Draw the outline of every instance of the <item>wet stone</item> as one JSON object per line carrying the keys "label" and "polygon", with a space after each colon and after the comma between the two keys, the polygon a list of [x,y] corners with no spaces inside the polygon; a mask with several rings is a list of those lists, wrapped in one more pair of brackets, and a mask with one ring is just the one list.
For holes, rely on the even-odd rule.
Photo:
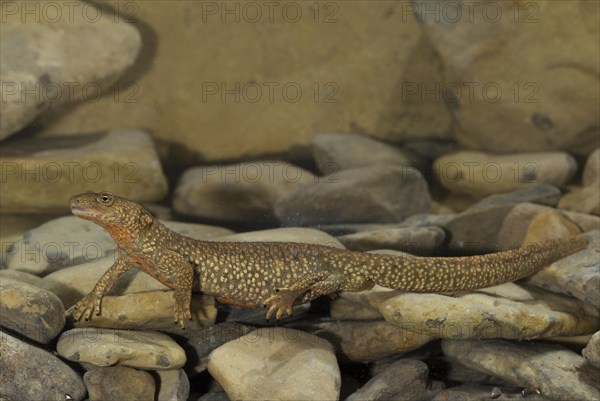
{"label": "wet stone", "polygon": [[294,227],[288,227],[284,228],[278,228],[232,234],[215,239],[215,241],[253,242],[292,242],[314,244],[343,248],[343,245],[334,237],[322,231],[310,228]]}
{"label": "wet stone", "polygon": [[333,344],[341,358],[352,361],[359,362],[373,361],[404,352],[414,350],[431,341],[433,337],[404,330],[382,320],[374,321],[359,321],[302,323],[292,326],[312,333],[327,340]]}
{"label": "wet stone", "polygon": [[402,222],[399,226],[406,227],[415,227],[438,226],[443,226],[454,218],[456,217],[456,213],[446,213],[438,214],[426,213],[421,214],[417,214],[409,217]]}
{"label": "wet stone", "polygon": [[[215,349],[228,342],[245,335],[254,330],[253,327],[233,322],[225,322],[214,325],[209,325],[193,330],[194,329],[179,334],[187,340],[181,344],[185,351],[188,358],[185,367],[186,372],[191,376],[206,370],[208,362],[208,355]],[[262,317],[264,320],[264,312]]]}
{"label": "wet stone", "polygon": [[176,221],[161,221],[161,223],[170,229],[182,235],[199,240],[207,240],[217,238],[224,236],[231,235],[234,233],[232,230],[219,226],[203,224],[191,223]]}
{"label": "wet stone", "polygon": [[[323,20],[323,10],[317,20],[305,17],[310,12],[299,2],[303,15],[293,22],[296,29],[284,29],[271,18],[264,18],[268,10],[259,2],[261,17],[248,24],[241,24],[234,18],[218,24],[224,29],[216,29],[210,24],[181,24],[183,15],[203,11],[201,3],[191,9],[182,2],[178,6],[161,8],[150,2],[135,2],[135,13],[151,29],[152,37],[159,40],[156,54],[150,52],[152,43],[144,35],[144,50],[129,79],[134,78],[140,89],[136,103],[114,102],[112,93],[69,112],[43,132],[79,132],[83,126],[90,130],[123,125],[148,127],[164,144],[169,156],[182,166],[205,161],[241,160],[268,155],[295,155],[306,150],[314,133],[332,130],[344,132],[356,129],[398,142],[419,138],[446,138],[452,135],[450,116],[445,104],[435,97],[424,102],[418,95],[405,102],[399,86],[404,81],[434,85],[440,80],[440,67],[431,61],[435,56],[415,18],[406,18],[403,3],[393,2],[383,9],[368,3],[337,3],[334,14],[345,16],[336,23],[315,23]],[[245,89],[222,102],[220,96],[207,94],[207,84],[217,86],[235,77]],[[292,103],[282,96],[283,83],[301,86],[303,94]],[[189,38],[209,38],[202,52],[189,52]],[[210,81],[190,79],[189,66],[201,66],[204,77],[210,77]],[[201,109],[189,109],[197,94],[206,93]],[[245,95],[246,89],[254,86],[261,91],[260,99]],[[228,55],[227,60],[214,57],[226,48]],[[281,57],[280,49],[290,49],[290,57]],[[273,89],[276,96],[269,100],[267,92]],[[312,94],[314,88],[319,92],[316,101]],[[261,47],[266,38],[270,45]],[[398,34],[401,40],[390,40]]]}
{"label": "wet stone", "polygon": [[[45,275],[64,268],[89,262],[93,262],[114,254],[116,246],[112,238],[103,228],[92,222],[73,216],[65,216],[50,221],[26,232],[11,246],[7,250],[3,258],[8,269],[23,271],[39,275]],[[216,226],[170,221],[161,222],[167,227],[180,234],[201,240],[210,239],[232,234],[231,230]]]}
{"label": "wet stone", "polygon": [[585,348],[583,349],[582,354],[587,362],[595,367],[600,369],[600,330],[594,334]]}
{"label": "wet stone", "polygon": [[357,233],[340,236],[338,239],[348,249],[356,251],[364,251],[380,249],[386,249],[399,250],[413,254],[429,254],[435,251],[443,242],[445,238],[445,233],[440,227],[397,227],[370,231],[362,231]]}
{"label": "wet stone", "polygon": [[449,358],[442,354],[439,358],[435,358],[434,360],[441,365],[445,366],[446,371],[445,374],[445,380],[456,382],[474,384],[482,384],[489,386],[488,389],[492,386],[504,387],[510,384],[505,381],[480,370],[474,369],[466,366],[454,358]]}
{"label": "wet stone", "polygon": [[419,158],[410,152],[364,135],[353,133],[325,133],[316,135],[312,140],[312,154],[319,169],[323,175],[328,175],[339,171],[362,167],[393,164],[400,165],[419,165]]}
{"label": "wet stone", "polygon": [[190,384],[188,378],[182,369],[178,369],[176,370],[164,370],[154,371],[158,378],[156,381],[158,390],[158,394],[155,401],[187,401],[190,390]]}
{"label": "wet stone", "polygon": [[442,350],[446,355],[459,361],[467,366],[501,378],[509,382],[535,392],[537,390],[543,395],[551,399],[563,400],[584,401],[600,399],[599,381],[592,379],[597,376],[585,362],[583,357],[558,345],[543,343],[499,341],[501,340],[479,341],[442,340]]}
{"label": "wet stone", "polygon": [[531,222],[535,217],[541,214],[551,212],[557,212],[561,213],[578,226],[584,232],[600,230],[600,217],[582,213],[563,211],[560,212],[553,208],[526,202],[517,205],[507,215],[498,234],[498,245],[501,250],[508,250],[516,247],[523,243]]}
{"label": "wet stone", "polygon": [[275,205],[275,214],[284,225],[310,225],[352,223],[388,223],[399,222],[412,214],[428,212],[431,207],[431,200],[426,181],[417,170],[407,166],[386,165],[351,169],[323,177],[318,182],[305,185],[287,196],[280,199]]}
{"label": "wet stone", "polygon": [[575,253],[557,261],[527,279],[529,284],[554,292],[563,294],[574,297],[591,305],[600,309],[600,231],[594,231],[583,235],[588,239],[589,243],[586,249]]}
{"label": "wet stone", "polygon": [[14,244],[12,248],[7,251],[7,269],[13,269],[39,275],[46,275],[62,268],[98,259],[115,253],[115,245],[108,233],[101,227],[93,223],[74,216],[67,216],[52,220],[23,234],[22,239]]}
{"label": "wet stone", "polygon": [[454,297],[436,294],[426,294],[404,293],[379,302],[378,307],[381,313],[387,321],[403,329],[439,338],[468,339],[488,338],[527,339],[556,336],[571,336],[588,334],[597,330],[599,324],[598,313],[577,300],[535,288],[522,288],[512,282],[502,285]]}
{"label": "wet stone", "polygon": [[166,335],[155,332],[129,331],[122,330],[87,328],[76,328],[63,333],[59,339],[57,346],[57,351],[62,357],[75,362],[84,362],[99,366],[106,366],[117,365],[150,370],[175,369],[182,367],[185,363],[186,359],[185,353],[182,348]]}
{"label": "wet stone", "polygon": [[[104,258],[59,270],[44,277],[43,289],[44,288],[54,293],[62,300],[65,309],[68,309],[80,300],[92,290],[94,286],[105,272],[115,262],[115,254]],[[112,289],[108,293],[108,295],[121,295],[144,291],[161,290],[168,290],[168,288],[152,277],[141,270],[135,269],[130,269],[119,278]]]}
{"label": "wet stone", "polygon": [[596,183],[583,187],[571,187],[569,192],[562,196],[558,205],[558,208],[566,210],[597,215],[600,215],[600,184]]}
{"label": "wet stone", "polygon": [[314,182],[316,178],[312,173],[298,166],[281,161],[257,161],[230,165],[211,165],[191,168],[184,172],[176,188],[173,203],[174,210],[181,214],[228,222],[253,223],[275,223],[276,219],[273,213],[273,206],[278,199],[307,184]]}
{"label": "wet stone", "polygon": [[56,218],[56,215],[36,215],[26,214],[28,215],[2,213],[2,223],[0,226],[0,241],[3,245],[2,254],[2,260],[0,261],[0,265],[4,266],[6,265],[5,254],[9,245],[21,239],[23,233],[41,225],[48,221]]}
{"label": "wet stone", "polygon": [[530,221],[524,240],[523,238],[523,244],[528,244],[541,242],[552,239],[567,238],[581,234],[581,229],[572,221],[559,211],[551,210],[537,215]]}
{"label": "wet stone", "polygon": [[331,301],[330,308],[330,314],[333,319],[340,320],[351,320],[356,321],[365,320],[369,321],[374,320],[379,320],[383,318],[380,312],[375,308],[371,306],[366,302],[362,303],[355,300],[346,298],[349,293],[343,293],[335,299]]}
{"label": "wet stone", "polygon": [[323,231],[331,235],[335,236],[339,236],[361,232],[366,231],[380,230],[394,228],[396,228],[400,225],[396,224],[377,224],[361,223],[353,224],[351,223],[345,224],[335,224],[319,225],[315,227],[315,228]]}
{"label": "wet stone", "polygon": [[588,186],[596,184],[600,181],[600,148],[597,148],[588,158],[584,168],[582,180],[582,186]]}
{"label": "wet stone", "polygon": [[62,330],[65,323],[64,308],[60,299],[53,293],[32,285],[13,279],[2,277],[0,281],[0,326],[12,330],[36,342],[46,344],[53,340]]}
{"label": "wet stone", "polygon": [[[343,292],[335,299],[331,301],[331,316],[337,319],[360,320],[362,319],[367,320],[371,319],[378,320],[383,318],[379,308],[381,303],[403,293],[400,291],[391,289],[375,285],[372,289],[359,292]],[[371,252],[376,253],[397,255],[401,252],[395,251],[385,251],[380,250]]]}
{"label": "wet stone", "polygon": [[[590,66],[589,55],[597,53],[598,43],[596,30],[598,11],[585,3],[571,2],[550,3],[545,1],[537,4],[536,15],[546,17],[535,19],[534,23],[521,24],[519,29],[514,29],[511,18],[505,18],[514,11],[510,2],[498,2],[494,7],[497,18],[493,24],[489,14],[476,12],[469,18],[455,18],[441,12],[447,3],[442,0],[432,0],[427,7],[416,7],[417,19],[436,51],[442,70],[441,88],[454,88],[444,94],[457,127],[454,137],[463,147],[498,153],[573,150],[586,154],[598,146],[598,131],[592,128],[598,125],[598,76],[579,72]],[[518,97],[512,96],[516,77],[531,77],[531,82],[518,82]],[[579,15],[577,25],[564,23],[564,15]],[[493,86],[503,95],[491,97],[485,86]],[[539,45],[540,34],[554,46]],[[556,48],[567,49],[558,55]],[[536,164],[536,157],[526,161]],[[471,98],[465,94],[473,89]],[[528,48],[526,57],[521,51]],[[556,69],[557,64],[565,67]]]}
{"label": "wet stone", "polygon": [[391,399],[398,400],[417,400],[424,399],[426,396],[431,397],[435,392],[431,392],[427,390],[427,386],[429,369],[425,363],[417,360],[404,359],[396,362],[389,366],[370,380],[361,388],[347,398],[348,401],[360,401],[365,400],[382,401]]}
{"label": "wet stone", "polygon": [[69,398],[76,401],[82,400],[86,393],[86,389],[80,376],[64,362],[50,352],[43,350],[21,340],[5,332],[1,332],[2,338],[0,342],[0,394],[10,400],[29,401],[63,401]]}
{"label": "wet stone", "polygon": [[465,384],[441,391],[434,396],[430,401],[491,401],[495,400],[504,401],[554,401],[554,400],[531,391],[525,397],[522,389],[515,386],[510,388],[501,388],[482,385]]}
{"label": "wet stone", "polygon": [[112,192],[137,202],[161,201],[167,194],[168,185],[150,135],[143,131],[132,129],[114,129],[104,133],[63,137],[33,138],[13,141],[9,144],[4,145],[0,154],[0,163],[3,167],[14,169],[14,174],[7,175],[0,196],[3,212],[51,214],[66,214],[69,210],[69,198],[74,195],[88,191],[100,192],[105,191]]}
{"label": "wet stone", "polygon": [[113,367],[95,367],[89,370],[84,374],[83,378],[89,393],[89,401],[95,401],[117,400],[122,401],[154,401],[155,391],[155,382],[151,374],[147,372],[121,366]]}
{"label": "wet stone", "polygon": [[[0,124],[0,139],[4,139],[23,128],[43,112],[61,104],[80,101],[89,98],[82,87],[94,86],[101,91],[108,91],[110,87],[125,70],[133,64],[141,47],[141,36],[135,27],[106,9],[102,12],[91,10],[98,18],[91,19],[81,10],[87,8],[85,3],[75,1],[70,4],[60,3],[53,4],[53,17],[35,7],[28,9],[39,18],[23,18],[20,9],[23,3],[17,3],[3,11],[3,22],[0,44],[2,48],[2,61],[1,80],[6,83],[2,120]],[[79,40],[63,41],[64,37],[76,38]],[[40,14],[49,23],[40,23]],[[72,87],[66,83],[78,84]]]}
{"label": "wet stone", "polygon": [[528,202],[550,206],[556,206],[560,196],[560,190],[548,184],[539,184],[504,194],[494,195],[485,198],[461,213],[443,226],[450,232],[451,238],[450,246],[461,250],[477,252],[489,252],[498,250],[498,237],[502,224],[506,217],[515,206],[524,202]]}
{"label": "wet stone", "polygon": [[574,187],[570,188],[570,193],[564,194],[558,206],[562,209],[569,210],[597,215],[600,215],[600,147],[589,155],[583,172],[582,183],[582,187]]}
{"label": "wet stone", "polygon": [[544,183],[559,187],[565,185],[574,175],[577,169],[577,164],[572,156],[564,152],[517,153],[498,155],[489,153],[468,151],[462,151],[445,155],[434,162],[437,177],[445,188],[454,192],[458,192],[480,197],[513,191],[539,183]]}
{"label": "wet stone", "polygon": [[0,283],[4,279],[10,279],[15,280],[26,283],[30,285],[35,286],[40,288],[44,288],[44,279],[35,275],[29,273],[16,270],[9,270],[5,269],[0,271]]}
{"label": "wet stone", "polygon": [[292,400],[335,399],[339,398],[340,380],[340,373],[332,346],[326,341],[318,337],[298,330],[279,328],[264,328],[249,333],[214,350],[209,356],[208,371],[223,387],[230,399],[281,399]]}
{"label": "wet stone", "polygon": [[174,324],[173,317],[175,305],[174,291],[153,290],[133,293],[120,296],[106,296],[102,299],[100,316],[93,315],[91,319],[87,321],[83,319],[74,323],[75,327],[90,327],[139,330],[150,331],[154,330],[179,334],[205,326],[214,324],[217,313],[213,297],[193,294],[190,305],[192,319],[184,321],[185,329],[181,329],[179,325]]}

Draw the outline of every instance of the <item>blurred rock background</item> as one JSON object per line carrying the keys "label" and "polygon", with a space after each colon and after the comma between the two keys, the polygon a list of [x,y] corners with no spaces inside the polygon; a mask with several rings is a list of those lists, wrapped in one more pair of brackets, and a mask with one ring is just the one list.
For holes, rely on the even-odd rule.
{"label": "blurred rock background", "polygon": [[[460,149],[506,154],[508,161],[518,160],[519,167],[535,175],[537,155],[515,156],[514,152],[566,151],[581,164],[598,145],[598,14],[596,1],[557,2],[484,2],[480,4],[435,1],[325,2],[306,4],[290,1],[273,4],[212,2],[107,2],[56,4],[3,2],[2,49],[2,113],[0,136],[9,138],[2,155],[7,190],[26,192],[4,201],[3,213],[47,208],[22,202],[41,190],[51,197],[82,190],[82,186],[114,190],[144,201],[163,199],[167,192],[161,178],[150,178],[139,191],[94,180],[92,171],[78,171],[71,188],[57,186],[22,189],[13,182],[13,176],[33,169],[35,149],[65,149],[65,143],[53,139],[125,129],[143,130],[152,137],[172,189],[182,170],[200,163],[246,161],[276,157],[311,167],[311,140],[325,132],[357,133],[384,140],[406,152],[425,151],[425,164],[450,151]],[[40,182],[52,175],[73,173],[74,166],[46,166],[48,171],[39,171]],[[572,160],[555,183],[562,185],[579,172]],[[123,181],[122,166],[140,159],[133,155],[113,169],[111,181]],[[154,167],[138,166],[137,178],[159,174]],[[458,162],[472,163],[472,157],[457,155]],[[107,179],[110,161],[100,171]],[[461,188],[458,192],[474,194],[477,190]],[[56,205],[47,204],[48,211],[56,212]],[[68,148],[80,143],[73,137]]]}

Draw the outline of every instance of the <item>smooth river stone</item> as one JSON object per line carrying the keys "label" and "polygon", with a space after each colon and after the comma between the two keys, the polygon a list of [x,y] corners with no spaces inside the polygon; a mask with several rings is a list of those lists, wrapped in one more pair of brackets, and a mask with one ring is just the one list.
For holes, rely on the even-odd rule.
{"label": "smooth river stone", "polygon": [[173,209],[179,213],[207,219],[230,222],[249,223],[275,223],[276,219],[273,212],[273,206],[278,199],[305,185],[316,181],[316,177],[310,172],[298,166],[281,161],[257,161],[228,165],[207,165],[188,169],[183,173],[176,187],[173,202]]}
{"label": "smooth river stone", "polygon": [[582,350],[582,354],[586,361],[600,370],[600,331],[597,331],[592,337],[586,347]]}
{"label": "smooth river stone", "polygon": [[110,367],[96,367],[92,368],[85,373],[83,378],[89,393],[89,401],[104,401],[108,400],[131,401],[154,401],[156,384],[154,379],[150,373],[122,366],[112,366]]}
{"label": "smooth river stone", "polygon": [[581,229],[572,221],[559,211],[555,210],[551,210],[537,215],[530,221],[522,246],[529,244],[542,242],[546,240],[565,238],[576,236],[582,233]]}
{"label": "smooth river stone", "polygon": [[574,175],[577,169],[577,164],[572,156],[564,152],[528,153],[521,153],[498,155],[482,152],[463,151],[445,155],[435,161],[434,166],[437,177],[444,187],[453,192],[465,193],[471,195],[481,197],[513,191],[532,184],[545,183],[560,187],[566,184]]}
{"label": "smooth river stone", "polygon": [[558,205],[558,208],[570,211],[592,214],[596,215],[600,215],[600,183],[596,183],[588,186],[582,187],[575,186],[568,189],[570,191],[562,196]]}
{"label": "smooth river stone", "polygon": [[168,184],[151,137],[148,133],[134,129],[114,129],[105,133],[64,137],[41,138],[37,137],[13,141],[9,144],[4,145],[0,154],[0,163],[5,174],[0,199],[3,213],[67,213],[69,209],[69,198],[74,195],[89,191],[108,191],[140,203],[158,201],[162,200],[168,193]]}
{"label": "smooth river stone", "polygon": [[[117,94],[112,85],[134,63],[142,45],[142,38],[139,31],[116,12],[111,11],[107,8],[97,9],[89,3],[73,1],[72,2],[42,3],[6,2],[2,4],[2,31],[0,37],[0,46],[2,50],[2,67],[0,74],[3,85],[2,116],[0,123],[0,139],[4,139],[23,128],[43,112],[61,105],[74,102],[95,103],[102,94],[114,101]],[[76,40],[64,40],[64,38],[76,38]]]}
{"label": "smooth river stone", "polygon": [[596,184],[600,181],[600,148],[597,148],[588,158],[584,168],[582,180],[582,186],[588,186]]}
{"label": "smooth river stone", "polygon": [[29,284],[37,287],[44,288],[44,279],[35,275],[25,272],[14,270],[2,269],[0,272],[0,280],[5,278],[15,280]]}
{"label": "smooth river stone", "polygon": [[104,229],[90,221],[84,220],[74,216],[65,216],[50,221],[23,233],[21,239],[17,241],[8,249],[6,254],[7,268],[27,272],[38,275],[46,275],[63,268],[100,259],[114,253],[115,249],[114,241]]}
{"label": "smooth river stone", "polygon": [[593,231],[583,235],[588,239],[589,243],[586,249],[580,251],[559,260],[551,264],[547,267],[528,278],[527,282],[532,285],[557,293],[568,295],[576,298],[600,309],[600,231]]}
{"label": "smooth river stone", "polygon": [[392,164],[401,165],[411,165],[418,164],[418,158],[410,152],[391,145],[362,134],[352,133],[323,133],[315,136],[312,140],[312,151],[313,157],[321,173],[324,175],[332,174],[338,171],[361,167]]}
{"label": "smooth river stone", "polygon": [[83,319],[75,323],[75,327],[94,327],[141,330],[149,331],[153,330],[181,334],[188,330],[214,324],[217,314],[213,297],[193,294],[191,301],[190,308],[192,316],[191,320],[184,319],[185,329],[181,329],[179,325],[175,325],[173,319],[175,303],[174,291],[168,291],[154,290],[134,293],[118,296],[105,296],[101,301],[101,316],[94,315],[87,321]]}
{"label": "smooth river stone", "polygon": [[559,211],[553,208],[526,202],[516,205],[508,214],[502,224],[498,237],[498,245],[501,250],[506,250],[514,248],[522,244],[532,221],[538,215],[549,212],[561,213],[580,227],[583,232],[600,230],[600,217],[582,213],[566,211]]}
{"label": "smooth river stone", "polygon": [[149,370],[178,369],[186,363],[186,355],[182,348],[167,335],[156,332],[130,331],[122,330],[87,328],[76,328],[63,333],[57,342],[57,351],[62,357],[75,362],[84,362],[99,366],[108,366],[117,365]]}
{"label": "smooth river stone", "polygon": [[356,251],[365,251],[381,249],[385,249],[398,250],[414,254],[431,254],[441,245],[445,238],[445,232],[439,227],[431,226],[429,227],[398,227],[382,229],[370,231],[363,231],[338,237],[338,240],[348,249]]}
{"label": "smooth river stone", "polygon": [[[437,294],[424,294],[406,293],[397,295],[379,303],[378,307],[385,320],[403,329],[439,338],[463,339],[502,338],[518,340],[557,336],[573,336],[592,333],[600,328],[600,321],[596,311],[577,300],[535,288],[523,289],[512,282],[456,297]],[[519,294],[515,299],[508,298],[511,294]]]}
{"label": "smooth river stone", "polygon": [[318,182],[305,185],[279,200],[275,205],[275,213],[282,223],[289,226],[349,223],[388,223],[399,222],[412,214],[429,212],[431,208],[431,198],[426,181],[420,172],[409,166],[385,165],[351,169],[323,177]]}
{"label": "smooth river stone", "polygon": [[292,242],[313,244],[344,248],[343,244],[339,240],[323,231],[311,228],[295,227],[278,228],[245,232],[228,235],[214,239],[214,241],[254,242]]}
{"label": "smooth river stone", "polygon": [[0,394],[9,400],[30,401],[64,401],[69,399],[76,401],[82,400],[86,393],[86,388],[79,374],[56,356],[49,352],[31,345],[5,332],[0,332],[2,339],[0,343]]}
{"label": "smooth river stone", "polygon": [[356,362],[365,362],[377,360],[416,349],[433,340],[433,337],[404,330],[382,320],[369,321],[349,321],[312,323],[306,324],[300,323],[297,328],[310,332],[331,342],[342,358]]}
{"label": "smooth river stone", "polygon": [[582,182],[582,186],[578,186],[570,188],[570,192],[563,195],[559,204],[560,209],[569,210],[597,215],[600,215],[600,147],[590,155],[586,163],[583,173]]}
{"label": "smooth river stone", "polygon": [[171,370],[159,370],[154,372],[158,377],[157,384],[158,390],[158,394],[155,401],[188,401],[188,398],[190,390],[190,383],[188,378],[182,369]]}
{"label": "smooth river stone", "polygon": [[62,330],[65,323],[64,308],[60,298],[51,292],[17,280],[0,277],[0,325],[16,332],[36,342],[46,344],[53,340]]}
{"label": "smooth river stone", "polygon": [[[44,277],[43,289],[44,288],[56,294],[63,302],[65,309],[69,308],[90,292],[101,277],[105,272],[115,261],[115,256],[113,255],[91,262],[65,268],[50,274]],[[117,281],[112,289],[108,293],[108,295],[121,295],[139,292],[157,290],[167,290],[168,288],[152,277],[139,269],[132,268],[121,276]]]}
{"label": "smooth river stone", "polygon": [[[529,8],[524,3],[500,2],[450,3],[443,0],[433,0],[423,3],[414,3],[416,18],[436,52],[442,72],[437,99],[448,106],[454,118],[453,138],[465,148],[486,150],[499,153],[569,150],[586,155],[598,146],[599,100],[598,64],[597,59],[599,44],[597,26],[599,11],[596,3],[573,1],[526,3],[536,5]],[[420,98],[431,95],[424,90],[419,91]],[[545,46],[540,43],[541,39],[552,46]]]}
{"label": "smooth river stone", "polygon": [[272,399],[295,400],[338,400],[341,381],[340,373],[333,348],[328,342],[311,334],[296,330],[281,328],[263,328],[252,332],[233,341],[229,342],[214,350],[209,356],[208,371],[223,387],[231,400],[255,400]]}
{"label": "smooth river stone", "polygon": [[597,375],[581,356],[558,345],[543,343],[501,341],[503,340],[482,341],[442,340],[442,347],[443,353],[469,367],[501,378],[514,384],[533,391],[540,391],[542,395],[554,400],[587,401],[600,399],[600,394],[598,381],[593,379]]}
{"label": "smooth river stone", "polygon": [[[407,13],[410,4],[402,2],[363,2],[311,3],[232,3],[235,7],[219,2],[156,2],[137,1],[129,3],[114,3],[114,8],[133,20],[145,36],[140,59],[129,71],[118,102],[112,92],[94,102],[80,105],[46,126],[41,134],[90,131],[122,126],[147,127],[164,146],[164,158],[180,166],[231,160],[246,160],[276,155],[288,158],[309,158],[308,147],[313,136],[321,132],[347,132],[355,130],[399,143],[414,139],[448,138],[454,134],[447,105],[437,94],[424,96],[419,89],[439,87],[441,66],[417,19]],[[211,38],[202,43],[202,52],[189,52],[199,38]],[[108,42],[104,45],[120,53],[123,49]],[[201,19],[201,23],[186,23],[186,18]],[[286,49],[286,56],[282,58],[281,49]]]}
{"label": "smooth river stone", "polygon": [[[92,222],[73,216],[66,216],[57,218],[23,233],[21,237],[13,244],[8,246],[3,256],[8,269],[24,271],[40,275],[45,275],[67,267],[95,261],[115,253],[116,246],[115,242],[103,228]],[[171,221],[160,221],[167,227],[180,234],[200,240],[210,239],[232,234],[231,230],[217,226]]]}
{"label": "smooth river stone", "polygon": [[440,390],[435,384],[429,382],[429,369],[425,362],[412,359],[402,359],[387,366],[383,371],[376,375],[363,386],[348,397],[345,401],[361,401],[365,400],[374,401],[401,400],[420,400],[431,399],[431,396]]}
{"label": "smooth river stone", "polygon": [[[240,324],[235,322],[226,322],[213,325],[207,325],[194,330],[187,330],[179,335],[187,339],[182,345],[188,358],[185,368],[190,377],[203,371],[207,368],[209,354],[215,349],[226,343],[234,340],[247,334],[255,329],[254,327]],[[264,312],[262,317],[264,320]]]}
{"label": "smooth river stone", "polygon": [[528,202],[550,206],[556,206],[560,197],[560,189],[548,184],[538,184],[508,193],[488,196],[459,214],[444,225],[451,238],[450,246],[463,250],[474,251],[478,253],[498,251],[498,237],[502,224],[506,217],[514,207],[524,202]]}
{"label": "smooth river stone", "polygon": [[358,390],[348,397],[345,401],[361,401],[365,400],[374,401],[399,400],[418,400],[425,399],[425,395],[431,397],[431,391],[428,387],[428,381],[429,369],[423,361],[406,359],[397,361],[371,379]]}

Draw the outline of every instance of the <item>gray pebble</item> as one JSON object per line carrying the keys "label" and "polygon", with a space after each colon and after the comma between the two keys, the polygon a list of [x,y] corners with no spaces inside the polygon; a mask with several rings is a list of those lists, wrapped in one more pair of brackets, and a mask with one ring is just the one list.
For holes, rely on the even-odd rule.
{"label": "gray pebble", "polygon": [[31,345],[5,332],[0,332],[2,339],[0,343],[0,394],[12,400],[27,401],[64,401],[69,398],[75,401],[82,400],[86,392],[83,381],[79,375],[60,359],[49,352]]}
{"label": "gray pebble", "polygon": [[408,166],[385,165],[344,170],[335,174],[322,177],[319,182],[305,185],[289,195],[282,198],[275,204],[275,212],[280,221],[287,225],[310,225],[352,223],[388,223],[399,222],[410,215],[427,212],[431,209],[431,200],[426,181],[418,171]]}

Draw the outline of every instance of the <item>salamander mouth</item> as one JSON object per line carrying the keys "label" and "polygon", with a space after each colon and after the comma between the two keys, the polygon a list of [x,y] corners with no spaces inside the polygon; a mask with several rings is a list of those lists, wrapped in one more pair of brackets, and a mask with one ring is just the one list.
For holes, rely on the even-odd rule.
{"label": "salamander mouth", "polygon": [[88,209],[85,208],[77,205],[72,205],[70,208],[73,215],[78,216],[84,216],[89,215],[89,213]]}

